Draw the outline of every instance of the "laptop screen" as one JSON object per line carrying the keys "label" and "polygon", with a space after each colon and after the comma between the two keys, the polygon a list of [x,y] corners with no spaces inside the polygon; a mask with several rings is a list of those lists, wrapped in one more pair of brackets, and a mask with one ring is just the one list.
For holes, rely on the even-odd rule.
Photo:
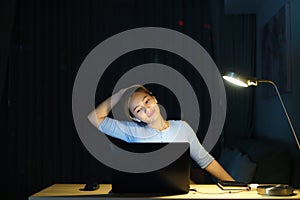
{"label": "laptop screen", "polygon": [[[163,168],[148,172],[132,173],[134,172],[125,172],[113,169],[112,170],[112,193],[149,193],[176,194],[189,193],[190,167],[190,154],[189,143],[123,143],[117,145],[121,148],[128,151],[139,153],[144,152],[142,153],[154,151],[164,147],[166,145],[173,145],[175,148],[186,149],[181,156]],[[112,154],[114,158],[114,151],[112,148]]]}

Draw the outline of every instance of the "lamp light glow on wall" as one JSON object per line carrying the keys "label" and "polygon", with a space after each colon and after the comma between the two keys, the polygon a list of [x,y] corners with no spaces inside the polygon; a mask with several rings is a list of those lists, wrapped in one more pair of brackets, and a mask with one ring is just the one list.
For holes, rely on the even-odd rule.
{"label": "lamp light glow on wall", "polygon": [[254,86],[258,86],[259,83],[268,83],[274,86],[274,87],[279,98],[281,104],[283,108],[285,114],[289,123],[291,129],[295,140],[297,144],[299,151],[300,149],[300,145],[298,140],[297,135],[295,131],[290,118],[287,111],[280,94],[278,89],[276,85],[273,81],[269,80],[259,80],[255,78],[247,78],[241,77],[237,75],[233,72],[226,73],[223,77],[225,80],[238,86],[245,87]]}

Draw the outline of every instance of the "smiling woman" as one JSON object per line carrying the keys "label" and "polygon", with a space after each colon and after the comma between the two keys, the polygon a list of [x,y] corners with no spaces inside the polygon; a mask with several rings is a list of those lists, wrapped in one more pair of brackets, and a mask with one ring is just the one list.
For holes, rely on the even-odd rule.
{"label": "smiling woman", "polygon": [[[206,170],[218,179],[223,180],[234,180],[223,168],[204,148],[200,143],[194,131],[185,121],[179,120],[167,120],[162,117],[158,103],[154,95],[148,89],[141,85],[135,85],[124,89],[122,89],[104,101],[91,112],[88,116],[88,118],[93,125],[100,131],[110,136],[129,142],[188,142],[190,145],[190,153],[193,160],[202,168]],[[121,99],[129,89],[134,89],[134,92],[129,96],[128,103],[129,114],[132,121],[120,121],[116,119],[109,118],[108,115],[112,109]]]}
{"label": "smiling woman", "polygon": [[160,112],[160,108],[158,107],[158,103],[156,98],[152,94],[149,90],[142,86],[141,86],[131,95],[128,101],[128,103],[129,115],[132,120],[136,122],[141,126],[143,126],[147,125],[151,127],[160,131],[161,131],[169,127],[169,122],[164,119],[163,118]]}

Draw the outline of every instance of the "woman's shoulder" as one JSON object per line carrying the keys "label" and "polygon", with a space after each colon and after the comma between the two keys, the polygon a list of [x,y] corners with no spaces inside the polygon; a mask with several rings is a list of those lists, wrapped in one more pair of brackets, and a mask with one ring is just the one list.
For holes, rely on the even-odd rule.
{"label": "woman's shoulder", "polygon": [[183,120],[169,120],[170,123],[175,125],[188,126],[189,126],[187,122]]}
{"label": "woman's shoulder", "polygon": [[181,131],[185,135],[190,135],[194,133],[193,129],[191,127],[186,121],[182,120],[170,120],[170,124],[171,130],[177,130]]}

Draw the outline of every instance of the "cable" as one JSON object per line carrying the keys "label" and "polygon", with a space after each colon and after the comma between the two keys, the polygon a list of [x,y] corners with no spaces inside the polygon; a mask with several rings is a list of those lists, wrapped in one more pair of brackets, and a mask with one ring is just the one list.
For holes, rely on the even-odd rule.
{"label": "cable", "polygon": [[211,192],[213,193],[205,192],[201,192],[194,188],[190,189],[190,191],[192,191],[196,192],[200,194],[206,194],[210,195],[211,193],[211,195],[222,194],[232,194],[237,193],[246,192],[250,191],[248,189],[246,190],[238,190],[232,191],[232,190],[221,192]]}

